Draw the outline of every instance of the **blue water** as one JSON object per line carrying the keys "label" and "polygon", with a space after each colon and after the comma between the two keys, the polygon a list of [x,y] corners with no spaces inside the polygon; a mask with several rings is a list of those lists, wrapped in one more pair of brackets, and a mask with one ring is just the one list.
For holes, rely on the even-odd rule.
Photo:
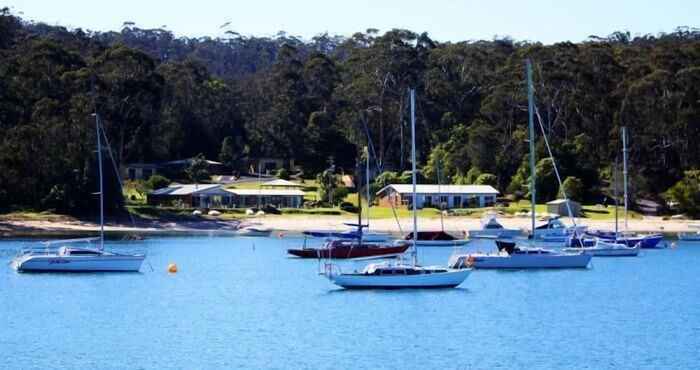
{"label": "blue water", "polygon": [[[523,368],[532,369],[576,368],[581,369],[697,369],[700,358],[700,245],[681,244],[675,249],[645,251],[640,258],[594,259],[592,269],[552,271],[475,271],[459,289],[396,291],[343,291],[317,275],[318,261],[286,258],[285,249],[301,242],[295,238],[172,237],[135,242],[112,242],[107,246],[115,249],[146,248],[149,254],[140,274],[21,274],[10,269],[7,262],[26,241],[0,241],[0,348],[2,369],[202,369],[255,368],[288,369],[434,368],[475,369]],[[425,263],[445,263],[452,249],[422,248],[420,258]],[[181,270],[176,274],[165,273],[168,262],[176,262]],[[489,250],[489,242],[477,242],[469,249]],[[360,268],[362,263],[346,263],[344,269]]]}

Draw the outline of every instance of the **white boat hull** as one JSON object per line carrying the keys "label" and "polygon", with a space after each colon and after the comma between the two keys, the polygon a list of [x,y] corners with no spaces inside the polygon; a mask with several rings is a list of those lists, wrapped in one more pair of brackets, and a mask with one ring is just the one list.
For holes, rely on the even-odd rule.
{"label": "white boat hull", "polygon": [[612,246],[604,246],[599,246],[576,248],[564,248],[563,251],[570,252],[582,252],[588,254],[592,256],[603,257],[629,257],[638,256],[640,247],[638,245],[634,247],[627,247],[626,245]]}
{"label": "white boat hull", "polygon": [[522,230],[518,229],[477,229],[475,230],[469,230],[468,234],[470,238],[496,239],[501,238],[514,238],[518,236],[522,235]]}
{"label": "white boat hull", "polygon": [[[470,242],[466,239],[459,239],[457,240],[419,240],[416,244],[417,246],[432,247],[451,247],[465,245]],[[409,239],[407,242],[411,242]]]}
{"label": "white boat hull", "polygon": [[108,272],[112,271],[117,272],[138,272],[146,256],[117,255],[101,256],[67,256],[45,255],[25,255],[17,258],[11,262],[12,267],[18,271],[25,272]]}
{"label": "white boat hull", "polygon": [[327,276],[333,283],[344,288],[351,289],[387,289],[410,288],[445,288],[456,287],[466,280],[472,269],[462,269],[460,270],[449,270],[446,272],[440,272],[427,274],[387,276],[377,275],[353,274],[340,274]]}
{"label": "white boat hull", "polygon": [[678,233],[678,239],[682,241],[700,241],[700,232],[680,232],[682,233]]}
{"label": "white boat hull", "polygon": [[271,235],[272,231],[272,229],[242,229],[237,232],[238,236],[259,237],[267,237]]}
{"label": "white boat hull", "polygon": [[[539,255],[532,254],[524,255],[520,255],[516,254],[512,255],[504,254],[482,255],[476,254],[465,257],[464,261],[451,261],[450,267],[463,266],[470,266],[477,269],[545,269],[568,268],[586,268],[591,260],[591,255],[581,253],[579,254],[563,254],[549,255],[545,254]],[[470,259],[469,263],[466,258]]]}

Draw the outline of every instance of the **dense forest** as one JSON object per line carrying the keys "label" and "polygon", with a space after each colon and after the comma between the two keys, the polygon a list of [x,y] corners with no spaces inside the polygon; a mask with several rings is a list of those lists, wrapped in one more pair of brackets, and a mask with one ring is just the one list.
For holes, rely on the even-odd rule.
{"label": "dense forest", "polygon": [[[78,212],[91,206],[89,194],[95,190],[94,109],[100,113],[118,163],[161,161],[202,155],[217,160],[224,145],[232,172],[245,157],[291,157],[303,166],[303,177],[313,177],[333,163],[351,173],[371,135],[379,167],[400,173],[410,167],[409,87],[417,90],[418,160],[424,178],[433,179],[439,167],[444,183],[493,183],[501,192],[522,196],[527,182],[527,105],[524,59],[533,60],[537,108],[561,173],[578,199],[597,202],[609,193],[613,165],[621,156],[620,126],[628,126],[630,141],[630,173],[633,194],[658,199],[667,195],[684,202],[700,202],[692,189],[700,180],[700,128],[700,29],[679,28],[668,34],[633,36],[628,32],[616,32],[608,36],[590,36],[586,42],[546,45],[503,38],[486,41],[442,42],[430,38],[428,34],[396,29],[381,33],[373,28],[346,38],[324,34],[305,41],[282,33],[270,38],[247,37],[228,30],[219,38],[180,38],[163,29],[142,29],[127,21],[120,32],[95,32],[26,22],[5,9],[0,11],[0,168],[0,208],[31,208]],[[541,201],[556,198],[559,188],[541,136],[538,140],[538,193]]]}

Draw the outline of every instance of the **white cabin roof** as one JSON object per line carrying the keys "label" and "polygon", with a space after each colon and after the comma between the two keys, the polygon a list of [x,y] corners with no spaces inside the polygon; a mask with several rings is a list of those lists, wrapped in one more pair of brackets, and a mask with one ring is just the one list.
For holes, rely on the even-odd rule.
{"label": "white cabin roof", "polygon": [[[495,195],[499,194],[499,191],[489,185],[445,185],[421,184],[416,186],[416,194],[465,194],[488,195]],[[403,194],[412,193],[413,189],[412,184],[390,184],[377,192],[378,195],[390,189],[392,189],[398,193]]]}
{"label": "white cabin roof", "polygon": [[241,195],[250,196],[248,195],[275,196],[304,196],[305,193],[303,191],[296,189],[235,189],[224,189],[229,192],[240,196]]}
{"label": "white cabin roof", "polygon": [[209,192],[213,190],[220,190],[221,185],[217,184],[172,184],[167,187],[154,190],[149,194],[158,195],[187,195],[200,193],[205,192]]}
{"label": "white cabin roof", "polygon": [[286,180],[282,179],[274,179],[276,180],[269,181],[262,184],[262,186],[267,187],[304,187],[304,185],[303,185]]}

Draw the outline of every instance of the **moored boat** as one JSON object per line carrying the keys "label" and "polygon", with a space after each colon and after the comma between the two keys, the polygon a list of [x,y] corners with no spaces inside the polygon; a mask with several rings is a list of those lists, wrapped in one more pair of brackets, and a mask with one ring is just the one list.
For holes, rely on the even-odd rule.
{"label": "moored boat", "polygon": [[[470,241],[466,239],[461,239],[443,231],[419,231],[418,233],[417,241],[414,243],[419,246],[431,246],[435,247],[442,246],[459,246],[467,244]],[[410,233],[405,236],[403,240],[408,242],[413,243],[413,233]]]}
{"label": "moored boat", "polygon": [[303,246],[302,248],[288,249],[287,253],[294,256],[302,258],[314,258],[353,259],[358,258],[387,257],[394,257],[404,253],[409,247],[409,243],[380,244],[359,242],[359,240],[349,239],[334,239],[328,241],[321,247],[309,247]]}
{"label": "moored boat", "polygon": [[573,238],[567,243],[568,247],[562,250],[566,252],[583,252],[592,256],[607,257],[628,257],[637,256],[639,253],[641,243],[631,246],[621,243],[610,242],[599,238]]}
{"label": "moored boat", "polygon": [[469,238],[486,238],[490,239],[503,238],[513,238],[522,234],[522,229],[510,229],[504,228],[502,224],[497,219],[496,215],[492,213],[489,213],[482,218],[481,223],[481,229],[469,229],[468,234]]}

